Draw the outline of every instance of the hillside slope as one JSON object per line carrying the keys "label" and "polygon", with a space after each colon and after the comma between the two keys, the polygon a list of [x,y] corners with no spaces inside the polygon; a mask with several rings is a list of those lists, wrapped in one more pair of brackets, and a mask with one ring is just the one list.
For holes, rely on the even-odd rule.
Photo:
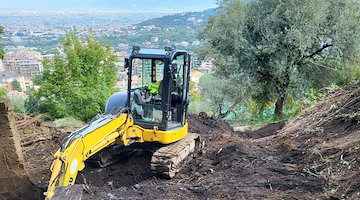
{"label": "hillside slope", "polygon": [[199,12],[190,12],[175,14],[165,16],[151,19],[145,21],[140,23],[136,24],[136,26],[144,26],[155,25],[156,27],[165,28],[171,27],[182,28],[190,27],[193,28],[199,28],[201,24],[205,21],[211,16],[215,15],[216,11],[216,9],[210,9]]}
{"label": "hillside slope", "polygon": [[191,50],[196,47],[199,43],[197,36],[198,31],[209,17],[215,14],[216,10],[214,9],[210,9],[200,12],[191,12],[176,14],[169,15],[157,18],[150,19],[145,21],[141,23],[135,24],[130,32],[135,34],[131,34],[123,35],[120,37],[116,37],[110,36],[106,39],[115,46],[119,43],[136,45],[144,47],[153,48],[162,48],[165,46],[176,46],[182,49]]}
{"label": "hillside slope", "polygon": [[[360,100],[360,82],[351,86],[334,91],[316,105],[301,116],[286,123],[284,127],[275,125],[269,125],[280,129],[278,130],[267,127],[257,131],[257,135],[271,135],[257,139],[246,139],[242,136],[250,133],[232,132],[226,123],[214,119],[203,114],[190,116],[189,121],[191,132],[199,132],[207,142],[202,155],[194,159],[172,180],[161,180],[151,177],[138,182],[132,186],[119,186],[114,190],[107,187],[94,188],[95,194],[85,196],[94,199],[111,194],[119,198],[156,199],[246,199],[359,199],[360,169],[359,159],[360,155]],[[112,179],[106,179],[110,181],[117,181]]]}
{"label": "hillside slope", "polygon": [[307,176],[317,177],[324,179],[325,183],[323,187],[325,195],[337,199],[347,198],[352,199],[360,199],[360,82],[355,84],[332,92],[325,98],[301,116],[288,122],[284,128],[276,135],[265,140],[271,139],[273,142],[268,147],[282,154],[292,155],[288,163],[300,163],[299,167],[304,171]]}
{"label": "hillside slope", "polygon": [[[360,82],[354,85],[331,92],[321,101],[298,118],[279,124],[274,124],[254,132],[233,132],[231,127],[224,122],[212,118],[203,113],[189,116],[190,131],[200,133],[205,142],[205,146],[201,154],[190,160],[174,179],[164,180],[153,177],[150,172],[149,168],[151,152],[139,150],[121,161],[105,168],[94,168],[88,167],[78,175],[78,183],[87,183],[66,189],[73,190],[84,199],[222,199],[352,199],[360,199]],[[18,123],[19,133],[24,135],[22,143],[27,144],[25,156],[30,177],[33,183],[44,190],[48,180],[51,155],[54,151],[55,147],[69,129],[50,128],[46,134],[45,129],[51,127],[34,120],[27,120],[21,119],[23,123]],[[41,129],[41,137],[46,138],[40,141],[32,137],[33,144],[25,141],[31,128],[34,133]],[[250,134],[256,134],[256,139],[251,139]]]}

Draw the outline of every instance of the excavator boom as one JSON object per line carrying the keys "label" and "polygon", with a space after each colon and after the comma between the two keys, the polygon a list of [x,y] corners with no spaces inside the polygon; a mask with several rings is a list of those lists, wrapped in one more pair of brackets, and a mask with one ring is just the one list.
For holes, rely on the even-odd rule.
{"label": "excavator boom", "polygon": [[80,129],[72,133],[63,140],[61,148],[54,154],[54,160],[50,168],[52,173],[47,191],[45,194],[47,199],[51,198],[54,194],[55,186],[66,186],[74,184],[79,170],[80,172],[85,166],[84,161],[97,152],[115,142],[115,140],[123,135],[129,126],[132,125],[132,118],[126,113],[126,109],[122,108],[113,108],[104,114],[96,117],[87,125]]}

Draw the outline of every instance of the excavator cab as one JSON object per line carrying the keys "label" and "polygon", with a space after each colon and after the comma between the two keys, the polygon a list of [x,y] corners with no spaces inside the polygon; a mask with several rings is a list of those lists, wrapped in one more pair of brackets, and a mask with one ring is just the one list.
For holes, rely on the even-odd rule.
{"label": "excavator cab", "polygon": [[172,129],[178,129],[184,127],[186,120],[186,116],[189,99],[188,93],[189,87],[190,56],[186,51],[173,49],[169,47],[162,49],[141,49],[135,46],[128,59],[125,60],[125,65],[128,70],[128,95],[127,104],[131,111],[135,124],[147,129],[152,129],[155,127],[160,130],[165,131]]}

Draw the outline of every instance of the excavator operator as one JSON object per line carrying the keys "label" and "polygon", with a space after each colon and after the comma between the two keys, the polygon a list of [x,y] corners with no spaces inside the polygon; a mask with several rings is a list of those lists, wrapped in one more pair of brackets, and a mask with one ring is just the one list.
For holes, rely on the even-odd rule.
{"label": "excavator operator", "polygon": [[149,90],[150,94],[154,95],[159,94],[159,87],[161,83],[161,81],[156,81],[158,82],[150,82],[147,86],[147,87]]}

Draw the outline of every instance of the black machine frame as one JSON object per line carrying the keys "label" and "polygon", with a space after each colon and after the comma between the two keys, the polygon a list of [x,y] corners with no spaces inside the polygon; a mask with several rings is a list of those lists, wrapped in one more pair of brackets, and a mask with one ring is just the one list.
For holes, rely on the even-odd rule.
{"label": "black machine frame", "polygon": [[191,56],[184,50],[177,50],[170,47],[165,47],[163,51],[160,51],[160,49],[140,49],[140,47],[134,46],[132,51],[129,57],[125,59],[125,68],[127,68],[128,81],[128,85],[126,106],[130,108],[132,103],[131,99],[134,92],[132,88],[132,75],[133,59],[156,59],[164,61],[164,70],[163,68],[164,76],[162,81],[161,94],[161,104],[162,118],[161,123],[155,123],[143,122],[134,120],[136,124],[147,129],[152,129],[156,126],[160,130],[166,131],[172,129],[179,127],[173,126],[169,126],[170,115],[172,114],[174,108],[172,103],[171,88],[172,75],[177,69],[174,68],[173,61],[176,58],[183,55],[183,67],[182,67],[184,79],[183,86],[181,89],[180,97],[180,101],[176,105],[176,117],[178,120],[180,126],[179,128],[185,125],[187,118],[188,107],[189,101],[189,89],[191,61]]}

